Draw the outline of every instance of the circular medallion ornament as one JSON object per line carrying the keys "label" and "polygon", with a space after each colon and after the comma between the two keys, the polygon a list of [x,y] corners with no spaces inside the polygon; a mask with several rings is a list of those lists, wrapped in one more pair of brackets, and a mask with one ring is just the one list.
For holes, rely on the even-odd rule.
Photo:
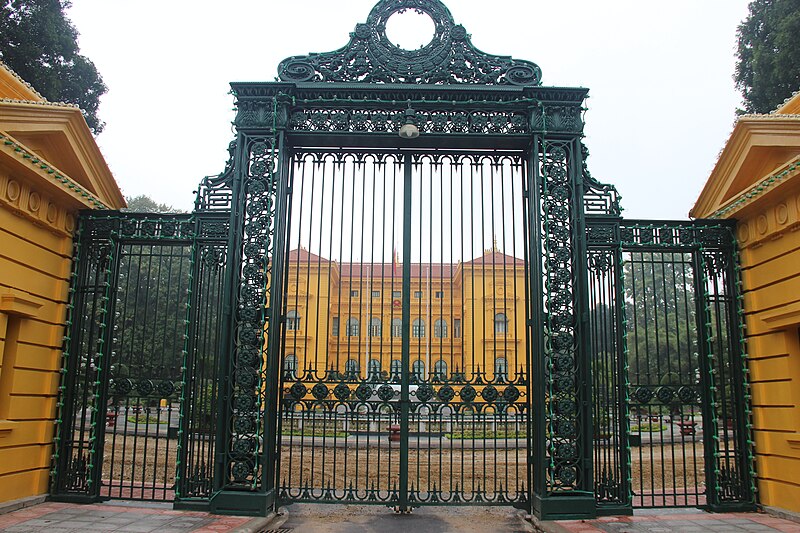
{"label": "circular medallion ornament", "polygon": [[124,379],[114,380],[112,390],[118,395],[128,395],[133,388],[133,384],[130,379],[122,378]]}
{"label": "circular medallion ornament", "polygon": [[567,371],[573,369],[574,365],[574,360],[572,356],[568,354],[559,354],[554,357],[554,365],[556,370],[563,371]]}
{"label": "circular medallion ornament", "polygon": [[334,389],[334,395],[338,400],[342,401],[346,401],[350,397],[351,393],[351,389],[344,383],[339,383]]}
{"label": "circular medallion ornament", "polygon": [[574,460],[577,456],[577,446],[573,443],[568,442],[559,444],[556,448],[555,454],[558,459],[570,461],[570,460]]}
{"label": "circular medallion ornament", "polygon": [[291,386],[290,391],[291,396],[296,400],[300,400],[306,395],[307,391],[306,387],[303,383],[297,382]]}
{"label": "circular medallion ornament", "polygon": [[178,225],[173,222],[168,221],[162,223],[161,232],[163,236],[167,237],[171,237],[177,235]]}
{"label": "circular medallion ornament", "polygon": [[560,372],[554,377],[553,384],[554,389],[558,392],[562,392],[571,390],[573,386],[573,377],[569,374],[562,372]]}
{"label": "circular medallion ornament", "polygon": [[136,385],[136,389],[137,393],[141,396],[147,396],[151,394],[154,389],[154,383],[150,380],[145,379],[137,381]]}
{"label": "circular medallion ornament", "polygon": [[685,404],[690,404],[695,402],[697,397],[696,391],[693,388],[684,386],[679,388],[677,392],[677,395],[681,402]]}
{"label": "circular medallion ornament", "polygon": [[387,384],[383,384],[378,388],[377,393],[379,399],[384,402],[389,402],[394,396],[394,390],[391,386]]}
{"label": "circular medallion ornament", "polygon": [[570,399],[560,399],[555,402],[555,409],[558,414],[564,416],[573,416],[577,411],[577,409],[575,401]]}
{"label": "circular medallion ornament", "polygon": [[645,404],[649,402],[653,396],[653,392],[649,389],[644,387],[640,387],[634,392],[633,396],[637,402]]}
{"label": "circular medallion ornament", "polygon": [[312,391],[312,395],[318,400],[323,400],[328,397],[329,393],[329,389],[324,383],[318,383],[313,386]]}
{"label": "circular medallion ornament", "polygon": [[503,398],[506,402],[510,403],[514,403],[519,399],[520,395],[520,391],[513,385],[508,385],[503,391]]}
{"label": "circular medallion ornament", "polygon": [[250,468],[246,463],[239,461],[233,463],[231,467],[231,474],[234,480],[239,483],[244,482],[250,473]]}
{"label": "circular medallion ornament", "polygon": [[256,397],[252,395],[244,394],[240,394],[235,397],[235,405],[237,410],[241,412],[252,410],[255,406],[256,402]]}
{"label": "circular medallion ornament", "polygon": [[241,434],[252,433],[255,426],[254,422],[252,418],[248,416],[241,416],[236,419],[234,424],[234,428],[236,432]]}
{"label": "circular medallion ornament", "polygon": [[560,467],[556,470],[556,477],[562,484],[567,485],[572,485],[576,480],[576,470],[573,466],[569,466],[565,465]]}
{"label": "circular medallion ornament", "polygon": [[473,401],[477,396],[477,392],[472,385],[467,385],[461,389],[460,394],[461,399],[465,402],[469,403]]}
{"label": "circular medallion ornament", "polygon": [[574,422],[570,419],[560,419],[555,421],[555,430],[554,432],[556,437],[565,438],[570,439],[575,437],[576,433],[576,427]]}
{"label": "circular medallion ornament", "polygon": [[130,236],[135,234],[138,228],[136,220],[126,220],[122,222],[121,229],[121,233],[126,236]]}
{"label": "circular medallion ornament", "polygon": [[245,389],[254,387],[257,381],[257,377],[256,373],[254,369],[249,367],[240,367],[236,372],[235,376],[237,385]]}
{"label": "circular medallion ornament", "polygon": [[160,398],[167,398],[174,393],[175,387],[172,382],[167,380],[168,381],[163,381],[159,382],[156,388]]}
{"label": "circular medallion ornament", "polygon": [[496,401],[499,396],[499,392],[498,392],[497,388],[492,385],[487,385],[489,386],[484,387],[481,393],[481,398],[488,403],[492,403]]}
{"label": "circular medallion ornament", "polygon": [[355,394],[358,399],[362,401],[368,401],[372,395],[373,391],[371,387],[363,383],[356,388]]}
{"label": "circular medallion ornament", "polygon": [[662,403],[667,404],[672,401],[675,396],[675,392],[673,388],[669,387],[659,387],[656,392],[656,397],[658,401]]}
{"label": "circular medallion ornament", "polygon": [[238,438],[234,441],[233,448],[232,446],[234,454],[246,455],[252,453],[256,450],[255,441],[253,438],[245,437],[243,438]]}
{"label": "circular medallion ornament", "polygon": [[445,385],[438,390],[437,395],[440,401],[447,403],[451,401],[455,396],[455,392],[453,388],[449,385]]}
{"label": "circular medallion ornament", "polygon": [[435,392],[432,386],[426,383],[421,384],[416,391],[416,396],[419,401],[425,403],[431,400],[434,396]]}

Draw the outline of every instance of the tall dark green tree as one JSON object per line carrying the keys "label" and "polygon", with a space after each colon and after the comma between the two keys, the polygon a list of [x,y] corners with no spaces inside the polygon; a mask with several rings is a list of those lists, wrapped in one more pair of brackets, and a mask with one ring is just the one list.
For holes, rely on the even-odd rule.
{"label": "tall dark green tree", "polygon": [[77,40],[78,32],[64,13],[71,3],[66,0],[0,0],[0,59],[27,81],[41,94],[50,101],[71,103],[80,107],[91,131],[96,135],[102,131],[104,124],[97,115],[100,97],[106,92],[107,88],[92,61],[81,55]]}
{"label": "tall dark green tree", "polygon": [[749,15],[740,25],[737,32],[738,39],[737,62],[735,76],[736,85],[743,95],[744,101],[744,111],[750,113],[768,113],[776,108],[795,91],[800,90],[800,0],[753,0],[749,5]]}

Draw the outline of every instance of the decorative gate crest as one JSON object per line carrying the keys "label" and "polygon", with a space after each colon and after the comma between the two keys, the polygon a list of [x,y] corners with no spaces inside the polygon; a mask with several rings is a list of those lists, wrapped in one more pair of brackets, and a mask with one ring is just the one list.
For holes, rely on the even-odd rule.
{"label": "decorative gate crest", "polygon": [[[290,57],[281,62],[278,69],[280,80],[287,82],[344,82],[422,84],[466,84],[540,86],[541,70],[535,63],[485,53],[474,47],[465,28],[455,23],[449,9],[438,0],[381,0],[372,10],[365,23],[358,23],[347,46],[335,51]],[[417,50],[405,50],[393,44],[386,36],[386,24],[391,16],[409,10],[427,14],[435,23],[435,33],[430,43]]]}

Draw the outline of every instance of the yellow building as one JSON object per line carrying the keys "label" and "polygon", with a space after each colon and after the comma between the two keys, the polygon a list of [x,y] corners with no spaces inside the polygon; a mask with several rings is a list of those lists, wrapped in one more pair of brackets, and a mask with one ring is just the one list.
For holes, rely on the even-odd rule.
{"label": "yellow building", "polygon": [[[411,317],[410,370],[417,379],[449,379],[459,372],[469,379],[481,371],[484,380],[513,381],[525,363],[524,262],[492,248],[474,260],[454,264],[426,263],[411,265]],[[398,378],[401,370],[402,306],[402,266],[397,259],[392,263],[336,263],[301,248],[290,253],[288,289],[286,295],[286,330],[284,340],[284,371],[300,378],[309,369],[322,378],[326,370],[353,376]]]}
{"label": "yellow building", "polygon": [[733,218],[738,221],[737,234],[741,255],[748,344],[748,361],[752,395],[757,477],[760,503],[800,513],[800,231],[800,147],[800,92],[771,114],[742,116],[738,121],[711,175],[690,215],[697,218],[714,217]]}
{"label": "yellow building", "polygon": [[66,104],[50,103],[0,62],[0,506],[10,510],[18,503],[2,505],[13,500],[21,504],[48,492],[57,398],[61,364],[61,351],[72,257],[72,237],[79,209],[123,208],[124,200],[78,108]]}

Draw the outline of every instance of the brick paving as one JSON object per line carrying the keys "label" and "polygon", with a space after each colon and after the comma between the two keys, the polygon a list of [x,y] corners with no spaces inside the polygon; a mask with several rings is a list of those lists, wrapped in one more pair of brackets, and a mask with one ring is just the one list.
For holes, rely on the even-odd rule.
{"label": "brick paving", "polygon": [[22,532],[26,533],[121,532],[144,533],[152,532],[167,533],[184,533],[188,532],[209,533],[244,531],[257,531],[265,520],[249,517],[212,515],[206,512],[173,510],[171,504],[98,504],[86,505],[48,502],[0,515],[0,531],[9,533]]}
{"label": "brick paving", "polygon": [[[291,505],[286,514],[271,522],[263,518],[212,515],[206,512],[173,510],[170,504],[155,504],[139,502],[120,502],[86,505],[48,502],[0,515],[0,532],[51,533],[87,532],[178,533],[258,532],[271,530],[331,533],[357,532],[404,533],[411,530],[419,533],[511,532],[535,531],[533,525],[524,521],[524,513],[508,508],[473,508],[443,507],[415,509],[413,515],[397,516],[384,507],[344,505]],[[539,523],[538,528],[549,533],[628,533],[707,532],[716,533],[739,532],[769,532],[800,533],[800,523],[761,513],[738,513],[716,514],[702,512],[695,509],[637,511],[634,516],[606,517],[586,521],[574,520]]]}
{"label": "brick paving", "polygon": [[702,512],[695,509],[686,510],[655,510],[644,512],[638,512],[633,516],[602,517],[594,520],[572,520],[542,523],[541,528],[548,533],[651,533],[684,532],[688,533],[705,532],[719,533],[750,532],[769,532],[800,533],[800,523],[761,513],[730,513],[718,514]]}

